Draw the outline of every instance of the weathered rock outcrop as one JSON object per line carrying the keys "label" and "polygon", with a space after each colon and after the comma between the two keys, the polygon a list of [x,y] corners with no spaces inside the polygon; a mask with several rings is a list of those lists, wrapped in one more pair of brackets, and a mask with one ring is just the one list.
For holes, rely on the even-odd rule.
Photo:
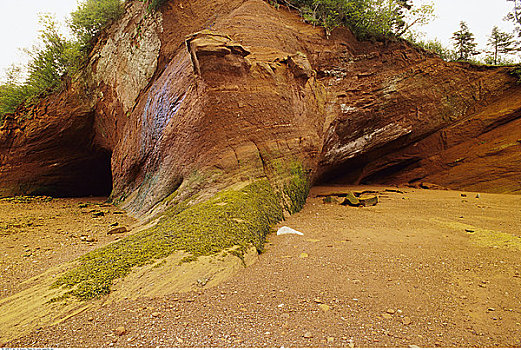
{"label": "weathered rock outcrop", "polygon": [[501,192],[521,192],[521,174],[517,165],[521,159],[521,89],[505,68],[490,68],[445,62],[404,42],[359,42],[345,29],[337,30],[327,39],[322,29],[304,24],[298,16],[283,9],[276,9],[261,0],[170,1],[152,16],[147,15],[141,3],[131,1],[123,18],[106,31],[98,42],[82,77],[70,82],[62,92],[45,99],[34,107],[7,118],[0,130],[0,196],[27,193],[45,193],[56,195],[112,194],[112,198],[137,215],[148,212],[174,193],[181,199],[195,193],[204,193],[203,198],[231,185],[262,177],[277,180],[289,163],[298,162],[309,168],[313,182],[336,181],[355,183],[412,183],[430,182],[452,188]]}

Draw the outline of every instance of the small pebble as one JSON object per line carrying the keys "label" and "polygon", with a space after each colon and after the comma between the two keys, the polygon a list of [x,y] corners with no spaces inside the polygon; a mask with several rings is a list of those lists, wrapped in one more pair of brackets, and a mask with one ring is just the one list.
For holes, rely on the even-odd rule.
{"label": "small pebble", "polygon": [[304,338],[308,339],[313,337],[312,333],[310,332],[305,332],[303,336]]}
{"label": "small pebble", "polygon": [[318,307],[324,312],[326,312],[330,310],[330,306],[325,304],[319,304]]}
{"label": "small pebble", "polygon": [[117,336],[121,336],[125,334],[126,332],[126,331],[125,327],[121,326],[115,329],[115,333]]}

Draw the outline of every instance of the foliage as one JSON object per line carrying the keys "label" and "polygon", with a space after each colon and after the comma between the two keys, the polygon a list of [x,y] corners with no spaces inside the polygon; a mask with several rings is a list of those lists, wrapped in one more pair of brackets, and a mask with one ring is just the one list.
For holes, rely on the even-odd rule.
{"label": "foliage", "polygon": [[517,43],[514,40],[514,35],[506,32],[501,32],[497,26],[494,27],[488,41],[488,45],[492,48],[493,62],[494,65],[498,64],[501,60],[500,54],[507,54],[512,52],[516,50],[513,46]]}
{"label": "foliage", "polygon": [[67,40],[64,36],[59,33],[59,26],[53,17],[48,14],[43,14],[40,18],[40,23],[41,27],[39,39],[39,45],[35,45],[32,49],[25,50],[30,59],[28,64],[25,68],[27,75],[25,82],[21,81],[23,68],[14,66],[8,71],[6,83],[1,85],[0,94],[0,118],[9,113],[13,113],[20,104],[25,101],[30,102],[37,96],[43,92],[47,92],[52,91],[58,87],[61,81],[61,77],[65,74],[75,71],[79,57],[79,52],[74,41]]}
{"label": "foliage", "polygon": [[72,70],[79,55],[74,42],[67,40],[64,36],[59,33],[58,24],[51,15],[47,14],[41,16],[40,21],[42,28],[40,31],[40,45],[26,51],[31,59],[30,60],[27,68],[28,72],[28,77],[26,84],[33,95],[56,87],[64,74]]}
{"label": "foliage", "polygon": [[169,0],[137,0],[147,4],[147,9],[150,13],[158,10],[162,5],[168,1]]}
{"label": "foliage", "polygon": [[473,56],[474,56],[480,53],[476,49],[477,43],[475,42],[474,35],[469,30],[467,24],[463,21],[461,21],[459,30],[453,33],[452,39],[454,43],[454,47],[458,55],[458,60],[467,61]]}
{"label": "foliage", "polygon": [[518,64],[517,66],[513,68],[510,72],[510,74],[518,79],[518,83],[521,84],[521,64]]}
{"label": "foliage", "polygon": [[434,40],[420,40],[411,36],[406,39],[410,41],[414,44],[426,50],[436,54],[443,60],[448,62],[457,60],[457,54],[454,50],[444,47],[442,43],[436,39]]}
{"label": "foliage", "polygon": [[516,30],[519,36],[521,37],[521,0],[506,0],[509,2],[514,2],[512,11],[508,14],[506,19],[511,21],[515,23],[517,26],[516,25]]}
{"label": "foliage", "polygon": [[329,34],[335,27],[343,25],[348,26],[359,38],[384,38],[394,36],[399,37],[406,33],[412,26],[427,23],[432,16],[433,10],[432,5],[426,5],[416,8],[409,4],[407,0],[279,0],[279,1],[299,10],[305,20],[316,25],[323,25]]}
{"label": "foliage", "polygon": [[[92,41],[107,24],[122,14],[123,8],[120,0],[84,0],[72,14],[68,25],[75,36],[75,40],[70,40],[60,33],[59,26],[55,19],[47,13],[40,16],[40,28],[39,43],[32,48],[25,50],[29,57],[29,62],[26,67],[16,67],[8,74],[7,81],[0,85],[0,120],[8,113],[13,113],[19,105],[25,101],[30,104],[40,94],[54,91],[59,87],[64,75],[73,76],[79,69],[86,56],[88,50],[91,46]],[[28,73],[24,82],[21,78],[22,72]]]}
{"label": "foliage", "polygon": [[23,101],[30,95],[28,87],[26,85],[20,84],[21,76],[21,67],[13,65],[6,73],[7,74],[7,78],[5,83],[0,85],[0,124],[2,121],[4,116],[10,113],[14,113],[16,109],[20,104]]}
{"label": "foliage", "polygon": [[96,37],[107,24],[121,16],[124,10],[120,0],[85,0],[83,3],[79,4],[77,10],[71,13],[71,17],[69,23],[70,28],[78,40],[79,43],[82,48],[90,48],[92,39]]}

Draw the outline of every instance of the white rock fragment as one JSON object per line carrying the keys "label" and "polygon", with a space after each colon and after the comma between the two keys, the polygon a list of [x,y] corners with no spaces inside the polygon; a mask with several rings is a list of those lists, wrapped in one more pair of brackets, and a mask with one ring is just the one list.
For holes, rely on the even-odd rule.
{"label": "white rock fragment", "polygon": [[284,226],[280,228],[279,228],[277,232],[277,235],[294,234],[303,236],[304,234],[291,228]]}

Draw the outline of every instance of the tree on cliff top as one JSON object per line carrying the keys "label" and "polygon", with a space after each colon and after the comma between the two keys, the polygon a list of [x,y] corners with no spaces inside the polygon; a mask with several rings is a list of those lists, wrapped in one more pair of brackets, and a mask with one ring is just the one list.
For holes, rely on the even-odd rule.
{"label": "tree on cliff top", "polygon": [[494,25],[494,27],[488,41],[488,45],[492,48],[492,52],[493,62],[496,66],[501,60],[500,54],[508,54],[516,51],[514,46],[516,43],[514,40],[514,35],[512,34],[500,31],[498,27]]}
{"label": "tree on cliff top", "polygon": [[519,36],[521,37],[521,0],[506,0],[514,3],[514,6],[511,12],[507,15],[506,19],[511,21],[515,23],[517,26],[516,25],[516,30]]}
{"label": "tree on cliff top", "polygon": [[304,19],[311,23],[324,26],[328,34],[336,27],[343,25],[349,27],[359,38],[383,38],[403,35],[414,25],[424,24],[432,18],[433,10],[433,5],[424,5],[420,7],[413,7],[408,0],[278,0],[281,2],[299,10]]}
{"label": "tree on cliff top", "polygon": [[475,42],[474,35],[469,30],[467,24],[463,21],[461,21],[459,30],[453,33],[452,39],[454,43],[454,47],[458,54],[458,60],[468,61],[472,56],[479,54],[476,50],[477,43]]}

